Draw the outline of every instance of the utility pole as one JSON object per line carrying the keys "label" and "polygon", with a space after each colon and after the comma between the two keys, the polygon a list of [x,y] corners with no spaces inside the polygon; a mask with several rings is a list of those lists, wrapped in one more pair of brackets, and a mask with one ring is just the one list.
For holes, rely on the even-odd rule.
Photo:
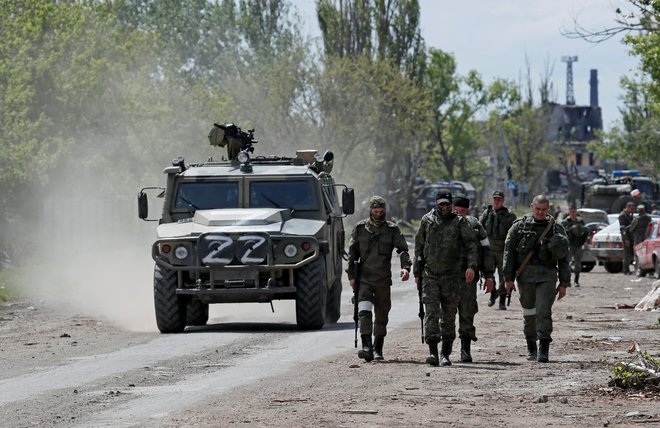
{"label": "utility pole", "polygon": [[561,61],[567,63],[567,70],[566,81],[567,85],[566,96],[566,105],[575,105],[575,102],[573,86],[573,70],[572,66],[573,62],[578,62],[578,56],[562,56]]}

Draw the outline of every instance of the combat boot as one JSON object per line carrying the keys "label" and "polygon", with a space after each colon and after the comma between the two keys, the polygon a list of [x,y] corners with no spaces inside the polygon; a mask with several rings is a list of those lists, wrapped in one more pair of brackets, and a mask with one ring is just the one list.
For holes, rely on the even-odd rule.
{"label": "combat boot", "polygon": [[537,361],[540,362],[547,363],[549,360],[549,352],[550,340],[546,339],[541,339],[539,342],[539,348],[538,357]]}
{"label": "combat boot", "polygon": [[580,287],[579,280],[580,273],[575,273],[575,287]]}
{"label": "combat boot", "polygon": [[380,361],[384,360],[383,352],[384,338],[385,337],[375,337],[374,340],[374,359]]}
{"label": "combat boot", "polygon": [[442,366],[448,366],[452,365],[451,361],[449,359],[449,355],[451,354],[452,350],[452,345],[453,341],[444,340],[442,341],[441,356],[441,360],[440,362]]}
{"label": "combat boot", "polygon": [[362,349],[358,353],[358,357],[365,360],[367,362],[371,362],[374,358],[374,354],[371,335],[361,335],[362,345]]}
{"label": "combat boot", "polygon": [[438,349],[438,343],[436,342],[426,342],[428,343],[430,355],[426,358],[426,363],[431,365],[432,366],[438,366],[439,364]]}
{"label": "combat boot", "polygon": [[499,296],[499,310],[507,310],[506,303],[506,298],[507,298],[506,294],[503,294]]}
{"label": "combat boot", "polygon": [[461,338],[461,362],[471,362],[473,361],[470,350],[472,340],[469,338]]}
{"label": "combat boot", "polygon": [[527,360],[530,361],[536,361],[537,359],[537,343],[535,339],[530,338],[526,338],[527,344]]}
{"label": "combat boot", "polygon": [[494,305],[495,304],[497,295],[496,294],[496,290],[493,290],[491,293],[488,304],[488,307],[490,307]]}

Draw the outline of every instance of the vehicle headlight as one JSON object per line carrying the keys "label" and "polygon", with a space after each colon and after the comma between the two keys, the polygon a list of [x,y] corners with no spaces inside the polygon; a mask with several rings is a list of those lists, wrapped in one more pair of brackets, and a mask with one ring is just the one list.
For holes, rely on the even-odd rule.
{"label": "vehicle headlight", "polygon": [[187,248],[184,246],[179,246],[175,248],[174,253],[175,257],[180,260],[183,260],[187,258],[189,253]]}
{"label": "vehicle headlight", "polygon": [[245,163],[245,162],[249,161],[249,156],[248,152],[243,150],[244,151],[240,151],[237,156],[237,160],[241,163]]}
{"label": "vehicle headlight", "polygon": [[296,256],[298,254],[298,250],[296,246],[293,244],[287,244],[284,248],[284,253],[287,257],[291,258]]}

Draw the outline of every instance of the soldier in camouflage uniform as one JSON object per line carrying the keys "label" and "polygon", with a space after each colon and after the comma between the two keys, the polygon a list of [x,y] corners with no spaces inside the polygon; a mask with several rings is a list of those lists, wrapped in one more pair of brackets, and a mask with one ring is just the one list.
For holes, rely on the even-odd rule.
{"label": "soldier in camouflage uniform", "polygon": [[633,220],[633,211],[635,207],[634,202],[628,202],[624,210],[622,210],[618,217],[622,241],[624,249],[623,260],[623,275],[631,275],[629,267],[632,262],[633,256],[633,238],[632,234],[629,230]]}
{"label": "soldier in camouflage uniform", "polygon": [[[430,354],[426,362],[436,367],[441,362],[443,366],[451,365],[450,357],[453,342],[456,336],[455,321],[461,289],[465,282],[471,283],[474,279],[478,264],[478,244],[477,239],[467,220],[452,212],[452,193],[446,189],[441,189],[436,195],[437,207],[423,216],[415,240],[415,259],[413,270],[417,286],[422,288],[422,300],[425,306],[425,340],[429,347]],[[442,340],[441,361],[438,355],[438,344]]]}
{"label": "soldier in camouflage uniform", "polygon": [[574,283],[576,287],[579,287],[579,280],[581,269],[581,264],[583,252],[582,246],[587,240],[589,236],[589,231],[586,227],[583,219],[577,215],[577,210],[575,205],[570,205],[568,209],[568,215],[561,223],[568,236],[570,247],[569,259],[574,275]]}
{"label": "soldier in camouflage uniform", "polygon": [[[507,293],[517,290],[513,280],[517,280],[524,320],[524,333],[527,342],[528,360],[536,360],[540,362],[549,362],[549,346],[552,340],[552,306],[557,295],[559,300],[564,297],[571,278],[568,257],[569,246],[568,239],[562,226],[556,223],[553,217],[548,215],[549,201],[543,194],[533,198],[531,213],[516,221],[508,233],[505,244],[504,271]],[[559,278],[559,286],[555,286]],[[537,352],[537,338],[539,343]]]}
{"label": "soldier in camouflage uniform", "polygon": [[486,293],[492,293],[494,286],[494,276],[495,269],[494,258],[490,249],[489,241],[485,230],[477,218],[468,214],[470,201],[466,196],[458,194],[453,197],[454,210],[458,215],[467,219],[470,224],[479,243],[478,268],[474,280],[470,283],[466,282],[461,284],[460,298],[458,307],[459,321],[459,337],[461,340],[461,362],[473,362],[470,350],[471,342],[477,340],[474,324],[474,316],[478,312],[477,293],[477,283],[481,275],[485,280],[484,286]]}
{"label": "soldier in camouflage uniform", "polygon": [[[407,281],[412,263],[409,256],[407,243],[399,227],[394,223],[386,220],[386,202],[381,196],[372,196],[370,200],[370,217],[357,223],[352,232],[349,245],[348,276],[350,285],[354,290],[356,286],[355,269],[355,262],[359,260],[361,264],[361,272],[359,280],[358,301],[358,314],[362,348],[358,353],[359,357],[368,361],[384,359],[383,352],[384,339],[387,333],[388,314],[391,308],[391,259],[393,250],[396,249],[400,259],[401,267],[400,277],[403,281]],[[375,322],[372,318],[372,312],[375,313]],[[374,337],[372,344],[372,332]]]}
{"label": "soldier in camouflage uniform", "polygon": [[506,299],[505,281],[503,273],[503,259],[505,239],[508,231],[516,219],[516,215],[508,210],[504,205],[504,193],[499,190],[495,190],[492,194],[492,199],[493,205],[484,210],[480,217],[480,222],[484,227],[488,235],[498,274],[498,287],[496,291],[492,292],[489,301],[488,306],[494,306],[498,295],[499,297],[499,310],[506,310],[505,298]]}
{"label": "soldier in camouflage uniform", "polygon": [[644,205],[641,204],[637,206],[637,210],[638,216],[634,218],[630,226],[629,230],[632,235],[633,241],[632,247],[634,248],[638,244],[644,241],[647,237],[649,230],[649,226],[652,222],[652,218],[647,214]]}

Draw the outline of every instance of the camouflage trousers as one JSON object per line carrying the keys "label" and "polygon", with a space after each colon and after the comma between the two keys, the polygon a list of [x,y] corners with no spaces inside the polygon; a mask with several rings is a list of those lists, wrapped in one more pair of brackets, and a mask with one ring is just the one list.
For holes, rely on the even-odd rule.
{"label": "camouflage trousers", "polygon": [[552,315],[552,308],[556,295],[556,279],[550,281],[538,282],[517,282],[517,288],[520,295],[519,300],[522,307],[524,322],[524,333],[525,337],[533,340],[552,340],[551,335],[553,330]]}
{"label": "camouflage trousers", "polygon": [[[629,272],[629,267],[632,263],[634,258],[632,241],[624,241],[623,264],[623,271],[625,272]],[[625,243],[628,242],[628,244]]]}
{"label": "camouflage trousers", "polygon": [[428,343],[437,343],[444,339],[452,342],[456,338],[455,325],[455,320],[460,298],[461,285],[465,283],[464,279],[459,275],[441,275],[439,276],[424,276],[422,286],[422,298],[425,308],[425,317],[424,321],[425,333],[425,341]]}
{"label": "camouflage trousers", "polygon": [[[373,335],[376,337],[385,337],[387,333],[386,327],[389,320],[388,316],[391,308],[391,287],[388,285],[382,285],[360,284],[360,288],[358,294],[358,311],[360,335]],[[372,311],[375,316],[375,321],[372,316]]]}
{"label": "camouflage trousers", "polygon": [[462,282],[460,289],[458,306],[459,324],[458,332],[460,338],[468,338],[473,341],[477,341],[476,330],[474,326],[474,319],[475,315],[478,311],[477,294],[477,282],[476,280],[471,283]]}
{"label": "camouflage trousers", "polygon": [[581,273],[581,263],[583,255],[583,251],[582,246],[575,246],[571,245],[569,248],[569,259],[573,273]]}
{"label": "camouflage trousers", "polygon": [[503,269],[503,263],[504,251],[503,247],[501,250],[491,248],[492,254],[495,260],[495,264],[497,273],[497,278],[496,291],[494,291],[494,295],[505,295],[507,294],[505,286],[504,274]]}

